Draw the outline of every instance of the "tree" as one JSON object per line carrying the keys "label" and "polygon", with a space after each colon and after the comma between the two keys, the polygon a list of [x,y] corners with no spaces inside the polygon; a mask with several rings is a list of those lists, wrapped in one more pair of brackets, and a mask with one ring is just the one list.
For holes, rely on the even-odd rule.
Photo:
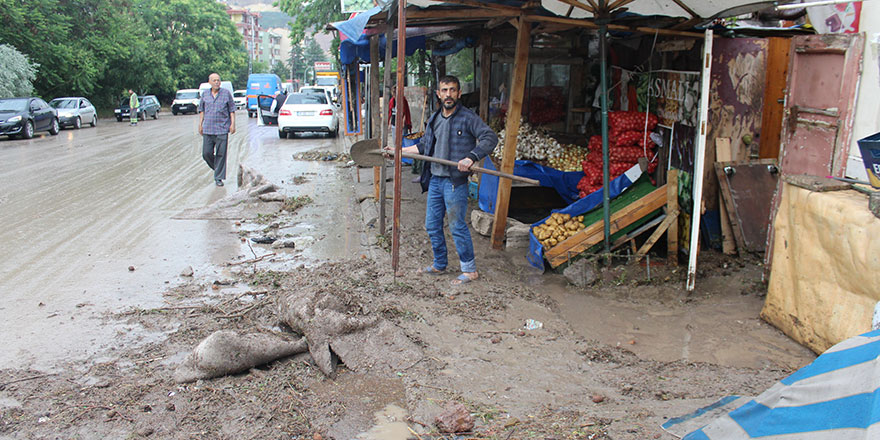
{"label": "tree", "polygon": [[[277,6],[284,12],[293,18],[291,25],[290,40],[294,45],[304,42],[307,33],[311,36],[323,31],[328,23],[345,20],[348,16],[340,12],[341,5],[339,0],[277,0]],[[331,47],[331,55],[338,66],[339,62],[338,50],[339,46],[339,36],[335,34]]]}
{"label": "tree", "polygon": [[290,72],[288,68],[280,61],[276,60],[272,65],[271,72],[279,76],[284,82],[288,77]]}
{"label": "tree", "polygon": [[27,56],[18,51],[14,47],[4,44],[0,44],[0,97],[29,96],[33,94],[33,87],[32,83],[36,77],[37,65],[29,60]]}
{"label": "tree", "polygon": [[167,78],[154,78],[154,88],[171,92],[178,88],[190,88],[206,80],[210,74],[216,72],[223,78],[233,78],[247,62],[246,54],[241,50],[242,38],[226,13],[224,5],[212,0],[139,0],[139,6],[143,11],[143,17],[149,30],[148,38],[154,42],[156,51],[164,55],[168,73]]}

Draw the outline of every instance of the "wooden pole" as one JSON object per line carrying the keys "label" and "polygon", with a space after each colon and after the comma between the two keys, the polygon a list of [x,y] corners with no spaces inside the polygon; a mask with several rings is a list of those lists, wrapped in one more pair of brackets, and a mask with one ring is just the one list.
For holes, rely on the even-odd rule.
{"label": "wooden pole", "polygon": [[[406,37],[406,0],[398,0],[397,79],[397,93],[395,99],[398,106],[404,102],[404,76],[406,61],[405,55]],[[394,189],[392,239],[392,269],[396,278],[398,272],[399,262],[401,187],[401,163],[400,159],[394,159]],[[401,157],[403,130],[403,111],[399,109],[396,113],[394,140],[395,158]]]}
{"label": "wooden pole", "polygon": [[[519,131],[528,64],[531,23],[521,19],[518,28],[515,53],[515,58],[510,93],[510,103],[506,120],[503,152],[502,156],[501,171],[513,175],[517,144],[517,135]],[[508,212],[512,181],[508,179],[499,179],[494,219],[494,224],[491,239],[491,247],[497,250],[502,248],[505,236],[506,222]]]}
{"label": "wooden pole", "polygon": [[[371,129],[370,133],[372,138],[378,137],[381,130],[381,124],[382,118],[379,103],[379,81],[378,68],[379,64],[378,60],[379,54],[379,35],[374,35],[370,37],[370,98],[370,111]],[[383,181],[381,170],[382,167],[374,167],[374,185],[375,201],[379,202],[382,194],[381,181]]]}
{"label": "wooden pole", "polygon": [[[380,143],[383,147],[388,145],[389,120],[387,121],[390,105],[390,88],[392,49],[393,26],[388,25],[386,29],[386,45],[384,66],[385,68],[383,79],[384,96],[382,110],[382,138]],[[386,167],[382,165],[380,172],[381,183],[380,184],[381,190],[379,199],[379,231],[380,235],[384,235],[386,231],[386,215],[385,211],[386,189]]]}
{"label": "wooden pole", "polygon": [[713,33],[712,29],[707,29],[705,34],[702,72],[701,77],[701,88],[699,122],[695,152],[695,162],[693,178],[693,200],[691,234],[689,249],[689,260],[687,284],[687,292],[693,291],[695,283],[697,256],[699,252],[699,241],[704,174],[709,92],[710,88],[712,47],[713,43]]}
{"label": "wooden pole", "polygon": [[[667,171],[667,215],[679,212],[678,195],[678,170],[673,168]],[[671,266],[678,266],[678,234],[679,230],[678,219],[678,215],[676,215],[676,221],[671,224],[667,230],[667,264]]]}
{"label": "wooden pole", "polygon": [[491,56],[491,44],[492,38],[490,32],[484,32],[480,38],[480,109],[479,114],[484,121],[488,123],[489,111],[490,80]]}

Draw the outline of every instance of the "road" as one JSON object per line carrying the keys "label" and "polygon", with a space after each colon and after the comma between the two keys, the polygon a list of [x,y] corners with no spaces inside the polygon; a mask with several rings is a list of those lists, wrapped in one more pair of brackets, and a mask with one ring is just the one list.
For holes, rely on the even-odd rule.
{"label": "road", "polygon": [[[106,348],[163,336],[159,333],[149,334],[106,319],[107,314],[131,307],[160,307],[163,291],[180,282],[180,271],[191,265],[199,277],[221,276],[223,262],[251,252],[239,242],[233,221],[171,219],[185,209],[203,207],[236,191],[236,171],[241,162],[263,173],[289,196],[304,194],[328,200],[330,217],[319,212],[304,213],[297,233],[313,235],[322,245],[298,251],[299,263],[347,255],[359,249],[358,223],[350,216],[352,199],[349,170],[330,163],[291,160],[294,153],[312,150],[342,151],[344,142],[317,135],[279,140],[276,128],[258,126],[239,111],[236,134],[230,137],[227,186],[219,188],[214,185],[211,172],[201,158],[201,139],[197,132],[198,115],[174,116],[164,111],[157,120],[147,120],[135,127],[112,120],[100,120],[97,127],[63,131],[57,137],[44,134],[31,140],[0,140],[0,236],[4,257],[0,264],[0,332],[4,342],[0,357],[3,367],[51,370],[56,360],[84,359]],[[307,183],[293,186],[293,176],[309,175]]]}

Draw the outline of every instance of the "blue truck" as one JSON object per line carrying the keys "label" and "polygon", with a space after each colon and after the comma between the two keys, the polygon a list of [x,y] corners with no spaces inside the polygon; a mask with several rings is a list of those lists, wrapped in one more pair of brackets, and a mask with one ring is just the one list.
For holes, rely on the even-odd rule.
{"label": "blue truck", "polygon": [[266,73],[260,74],[249,74],[247,84],[247,109],[249,117],[256,117],[258,105],[257,98],[260,95],[268,95],[273,96],[283,89],[283,83],[278,75]]}

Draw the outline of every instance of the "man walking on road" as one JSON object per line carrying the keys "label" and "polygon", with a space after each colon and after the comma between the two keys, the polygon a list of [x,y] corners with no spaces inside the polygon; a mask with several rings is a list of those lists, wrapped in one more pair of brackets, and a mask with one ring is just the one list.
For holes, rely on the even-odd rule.
{"label": "man walking on road", "polygon": [[137,125],[137,119],[139,107],[139,102],[137,94],[131,89],[129,89],[130,119],[130,125],[135,126]]}
{"label": "man walking on road", "polygon": [[228,140],[228,134],[235,134],[235,104],[232,94],[227,90],[220,87],[221,81],[219,74],[213,73],[208,76],[211,89],[201,97],[198,109],[200,115],[198,133],[203,136],[203,159],[214,172],[214,178],[216,186],[223,186],[223,181],[226,177],[226,156]]}
{"label": "man walking on road", "polygon": [[450,229],[460,261],[461,275],[452,281],[453,285],[465,284],[478,279],[472,241],[466,218],[468,202],[468,179],[470,167],[493,151],[498,141],[497,135],[474,112],[460,104],[460,82],[455,76],[443,76],[439,81],[436,93],[442,104],[440,109],[429,118],[424,134],[418,145],[402,148],[403,152],[415,153],[458,162],[457,168],[436,163],[425,164],[420,179],[423,191],[428,191],[425,226],[429,236],[433,253],[433,263],[419,272],[434,275],[442,274],[446,269],[448,261],[446,243],[443,230],[444,218],[448,212],[450,219]]}

